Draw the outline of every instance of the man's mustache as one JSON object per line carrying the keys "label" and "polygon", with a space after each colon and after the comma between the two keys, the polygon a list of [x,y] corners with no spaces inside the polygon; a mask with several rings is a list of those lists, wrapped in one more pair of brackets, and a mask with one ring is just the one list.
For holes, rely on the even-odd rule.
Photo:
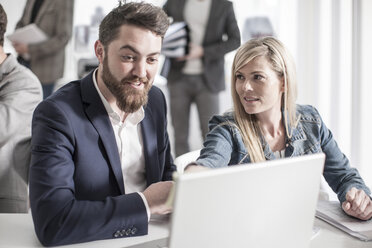
{"label": "man's mustache", "polygon": [[142,78],[138,77],[126,77],[128,78],[123,78],[121,81],[121,83],[135,83],[140,82],[144,84],[146,84],[150,81],[145,77]]}

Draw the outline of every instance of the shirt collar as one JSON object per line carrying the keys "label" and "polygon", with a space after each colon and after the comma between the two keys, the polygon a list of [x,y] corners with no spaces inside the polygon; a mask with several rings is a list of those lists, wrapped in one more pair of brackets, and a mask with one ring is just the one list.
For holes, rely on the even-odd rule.
{"label": "shirt collar", "polygon": [[[119,113],[115,112],[111,106],[105,98],[99,88],[97,82],[96,77],[98,69],[98,67],[94,72],[92,76],[93,78],[93,82],[95,87],[106,110],[110,118],[113,122],[115,124],[120,124],[121,121]],[[145,113],[143,107],[141,106],[137,111],[129,114],[126,119],[124,123],[128,123],[132,125],[137,125],[144,119],[145,115]]]}

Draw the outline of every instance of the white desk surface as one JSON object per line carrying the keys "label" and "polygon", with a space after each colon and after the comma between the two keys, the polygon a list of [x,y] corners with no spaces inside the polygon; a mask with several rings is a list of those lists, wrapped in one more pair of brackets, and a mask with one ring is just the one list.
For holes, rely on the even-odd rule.
{"label": "white desk surface", "polygon": [[[0,247],[42,247],[37,238],[34,231],[31,214],[0,214]],[[321,227],[319,231],[311,241],[310,248],[372,248],[372,242],[364,242],[352,237],[338,229],[319,219],[315,219],[315,226]],[[149,234],[144,236],[116,239],[103,240],[64,246],[62,247],[88,247],[92,248],[97,247],[118,247],[123,248],[132,245],[143,243],[158,238],[163,238],[169,236],[169,226],[167,222],[161,221],[156,222],[151,222],[149,226]]]}

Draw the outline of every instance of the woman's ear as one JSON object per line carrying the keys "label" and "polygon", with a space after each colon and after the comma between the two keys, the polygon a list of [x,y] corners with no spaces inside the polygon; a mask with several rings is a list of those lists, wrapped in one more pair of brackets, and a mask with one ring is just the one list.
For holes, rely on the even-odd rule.
{"label": "woman's ear", "polygon": [[285,90],[285,84],[284,77],[281,77],[281,81],[280,79],[281,83],[281,92],[283,92],[284,94]]}

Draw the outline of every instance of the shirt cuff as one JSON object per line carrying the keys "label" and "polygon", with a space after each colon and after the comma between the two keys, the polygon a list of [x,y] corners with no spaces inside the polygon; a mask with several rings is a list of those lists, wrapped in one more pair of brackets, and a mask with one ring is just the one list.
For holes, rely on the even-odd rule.
{"label": "shirt cuff", "polygon": [[144,193],[138,192],[137,192],[141,197],[144,203],[146,210],[148,219],[148,223],[150,220],[151,214],[149,206],[147,201],[144,195],[142,194]]}

